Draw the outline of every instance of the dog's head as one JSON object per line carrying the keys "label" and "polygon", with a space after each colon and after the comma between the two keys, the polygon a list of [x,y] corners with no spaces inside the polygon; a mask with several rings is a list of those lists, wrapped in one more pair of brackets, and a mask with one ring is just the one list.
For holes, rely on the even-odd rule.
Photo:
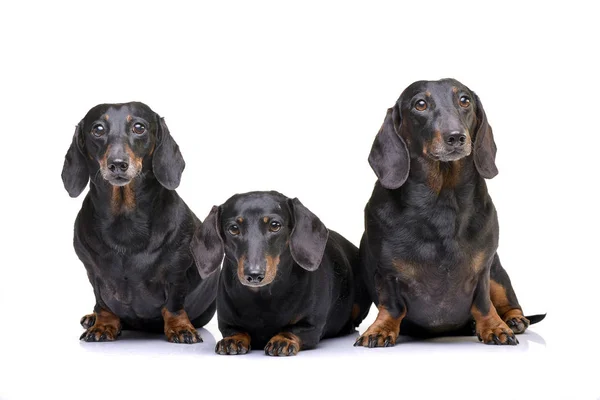
{"label": "dog's head", "polygon": [[201,276],[206,277],[218,269],[224,255],[235,267],[234,273],[243,285],[251,287],[261,287],[272,283],[281,268],[285,268],[292,265],[291,259],[307,271],[314,271],[320,266],[328,238],[328,231],[322,222],[297,199],[290,199],[277,192],[252,192],[235,195],[219,207],[215,206],[196,232],[191,244],[191,249]]}
{"label": "dog's head", "polygon": [[405,182],[409,174],[411,158],[423,157],[434,162],[449,162],[456,161],[473,154],[473,159],[477,170],[482,177],[491,179],[498,173],[495,163],[496,147],[491,128],[488,122],[482,105],[477,95],[464,85],[453,79],[444,79],[437,81],[418,81],[406,88],[394,106],[388,110],[385,120],[375,140],[369,156],[369,162],[382,185],[389,189],[396,189]]}
{"label": "dog's head", "polygon": [[85,188],[89,179],[100,176],[112,186],[123,186],[129,184],[132,180],[151,172],[164,187],[173,191],[179,184],[181,175],[185,166],[184,160],[163,119],[146,105],[138,102],[120,104],[100,104],[91,109],[77,126],[71,145],[66,155],[62,173],[62,177],[65,188],[71,197],[77,197]]}

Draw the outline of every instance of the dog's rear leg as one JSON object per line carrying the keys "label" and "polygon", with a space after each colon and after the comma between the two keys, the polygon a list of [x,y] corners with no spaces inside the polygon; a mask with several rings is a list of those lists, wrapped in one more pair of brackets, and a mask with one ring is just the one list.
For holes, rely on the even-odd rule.
{"label": "dog's rear leg", "polygon": [[498,254],[496,253],[492,262],[490,273],[490,297],[493,304],[502,320],[517,334],[523,333],[531,322],[525,317],[519,304],[511,283],[509,276],[502,266],[500,262]]}

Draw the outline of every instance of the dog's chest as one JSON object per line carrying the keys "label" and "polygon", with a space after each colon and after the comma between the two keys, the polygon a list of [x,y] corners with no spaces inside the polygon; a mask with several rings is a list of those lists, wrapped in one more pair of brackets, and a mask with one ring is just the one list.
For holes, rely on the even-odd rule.
{"label": "dog's chest", "polygon": [[398,261],[394,262],[395,277],[401,289],[408,310],[407,319],[430,330],[438,328],[442,330],[463,325],[470,318],[470,310],[480,271],[487,266],[487,261],[491,256],[490,252],[478,251],[458,251],[445,259],[436,257],[422,263],[413,263]]}
{"label": "dog's chest", "polygon": [[96,284],[102,299],[111,310],[121,317],[142,318],[152,319],[160,317],[160,309],[166,300],[166,293],[165,281],[155,274],[136,257],[112,256],[110,263],[105,263],[101,274],[96,275]]}

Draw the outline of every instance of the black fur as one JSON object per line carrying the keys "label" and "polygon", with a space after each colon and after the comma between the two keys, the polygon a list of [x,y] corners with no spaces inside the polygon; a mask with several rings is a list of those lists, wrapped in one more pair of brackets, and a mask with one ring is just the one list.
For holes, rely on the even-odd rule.
{"label": "black fur", "polygon": [[281,334],[285,337],[299,337],[302,349],[314,348],[321,339],[350,333],[365,317],[371,303],[362,277],[358,275],[358,249],[336,232],[328,231],[320,220],[296,199],[290,199],[276,192],[253,192],[233,196],[222,205],[213,209],[197,232],[196,238],[205,244],[195,248],[201,250],[196,256],[201,273],[211,273],[225,254],[217,298],[219,328],[224,338],[216,347],[219,354],[242,354],[241,347],[230,346],[228,337],[248,333],[253,347],[266,347],[266,353],[273,355],[289,355],[293,352],[278,351],[284,344],[270,342],[275,335]]}
{"label": "black fur", "polygon": [[76,253],[85,266],[96,297],[95,314],[82,318],[82,325],[89,330],[81,338],[91,341],[99,340],[100,336],[91,334],[98,312],[108,312],[118,316],[123,328],[153,331],[161,331],[165,328],[161,313],[164,309],[174,315],[180,315],[183,309],[195,327],[203,326],[213,317],[216,307],[216,294],[218,274],[200,276],[189,248],[194,231],[201,223],[174,190],[178,186],[185,162],[163,119],[142,103],[102,104],[92,108],[78,125],[71,146],[66,155],[62,175],[65,188],[73,198],[83,191],[89,179],[90,188],[75,222],[74,245]]}
{"label": "black fur", "polygon": [[[473,92],[456,80],[446,79],[439,81],[421,81],[413,83],[401,95],[397,102],[388,112],[382,127],[376,137],[368,161],[379,178],[365,210],[365,230],[360,247],[360,256],[370,294],[381,311],[382,321],[401,320],[400,333],[423,336],[472,333],[472,308],[486,316],[490,307],[490,280],[506,291],[508,309],[521,310],[507,275],[496,254],[499,232],[496,211],[487,190],[485,181],[498,173],[495,163],[496,145],[481,102]],[[356,344],[372,346],[385,346],[385,338],[360,337]],[[389,335],[374,324],[366,335]],[[502,344],[516,342],[508,330]]]}

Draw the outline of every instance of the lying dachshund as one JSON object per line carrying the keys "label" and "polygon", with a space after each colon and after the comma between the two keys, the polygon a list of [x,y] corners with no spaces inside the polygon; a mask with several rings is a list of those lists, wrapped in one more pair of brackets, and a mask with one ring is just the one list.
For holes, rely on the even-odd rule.
{"label": "lying dachshund", "polygon": [[487,190],[485,180],[493,178],[498,172],[495,163],[496,145],[482,105],[476,94],[456,80],[446,79],[438,81],[418,81],[409,86],[388,112],[382,127],[375,139],[368,161],[379,179],[365,210],[365,230],[360,246],[361,263],[367,277],[369,291],[379,310],[376,320],[354,345],[378,347],[394,345],[400,332],[415,336],[430,336],[456,334],[472,334],[473,319],[478,339],[489,344],[518,344],[514,333],[522,333],[532,323],[540,321],[544,316],[525,317],[506,273],[496,252],[499,234],[496,211]]}
{"label": "lying dachshund", "polygon": [[202,341],[195,328],[205,325],[213,316],[216,308],[216,294],[218,275],[200,277],[189,248],[194,231],[201,223],[174,190],[179,185],[185,162],[163,119],[142,102],[121,104],[102,104],[92,108],[77,126],[72,143],[66,155],[62,175],[64,186],[71,197],[78,197],[90,181],[90,188],[75,223],[74,242],[75,251],[85,266],[96,297],[94,313],[83,317],[81,323],[86,330],[80,338],[86,341],[114,341],[123,329],[157,331],[164,330],[168,341],[178,343],[194,343]]}
{"label": "lying dachshund", "polygon": [[321,339],[351,333],[365,317],[371,303],[363,278],[358,275],[358,249],[336,232],[328,231],[322,222],[296,199],[289,199],[278,192],[252,192],[235,195],[219,207],[214,207],[194,236],[192,248],[201,275],[210,274],[217,269],[225,254],[217,296],[218,324],[223,337],[217,344],[215,350],[217,354],[246,354],[254,346],[264,347],[265,353],[272,356],[284,356],[295,355],[301,350],[315,347]]}

